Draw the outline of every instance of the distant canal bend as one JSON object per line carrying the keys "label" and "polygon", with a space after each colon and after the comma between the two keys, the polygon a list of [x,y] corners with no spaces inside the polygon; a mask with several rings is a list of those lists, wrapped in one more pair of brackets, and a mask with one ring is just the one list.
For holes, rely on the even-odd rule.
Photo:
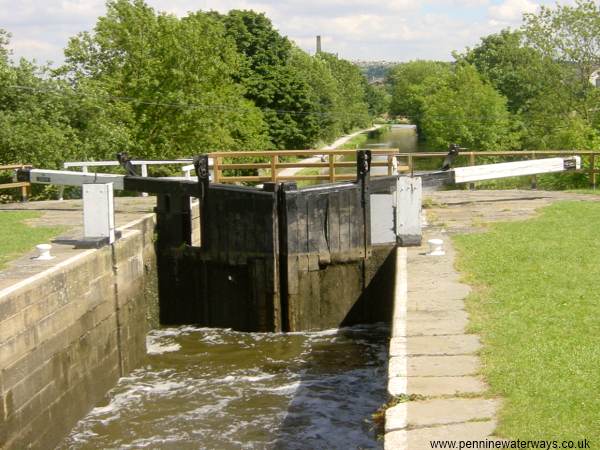
{"label": "distant canal bend", "polygon": [[365,147],[378,148],[398,148],[400,152],[414,152],[418,151],[418,142],[416,128],[414,125],[391,125],[390,127],[382,130],[377,130],[368,134],[368,138],[365,143]]}

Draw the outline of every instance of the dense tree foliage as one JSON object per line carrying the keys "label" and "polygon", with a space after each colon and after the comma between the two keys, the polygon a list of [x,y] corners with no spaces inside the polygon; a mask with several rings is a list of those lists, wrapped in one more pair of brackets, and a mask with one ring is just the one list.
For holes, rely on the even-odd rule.
{"label": "dense tree foliage", "polygon": [[130,2],[121,0],[109,4],[107,15],[99,19],[93,33],[82,33],[71,40],[65,52],[66,61],[63,73],[78,86],[94,90],[105,97],[104,105],[119,110],[118,120],[123,120],[131,135],[134,154],[145,157],[168,158],[196,153],[202,150],[267,146],[269,141],[261,111],[243,98],[243,88],[232,79],[243,63],[231,41],[226,37],[224,27],[218,20],[205,14],[192,14],[182,19],[169,15],[157,14],[141,1]]}
{"label": "dense tree foliage", "polygon": [[553,67],[553,61],[545,59],[539,52],[532,48],[524,45],[523,35],[520,31],[504,30],[499,33],[490,35],[481,39],[481,43],[471,50],[467,49],[465,55],[456,55],[457,59],[464,60],[473,65],[485,79],[489,80],[500,93],[507,97],[507,104],[510,111],[514,113],[527,109],[529,102],[547,89],[552,83]]}
{"label": "dense tree foliage", "polygon": [[506,99],[489,84],[483,81],[481,77],[474,67],[466,64],[459,64],[451,74],[443,79],[437,81],[436,86],[424,103],[422,121],[422,131],[432,145],[437,148],[443,148],[451,142],[457,142],[461,145],[473,150],[500,150],[512,146],[511,119],[506,107]]}
{"label": "dense tree foliage", "polygon": [[391,84],[391,91],[392,97],[390,105],[390,112],[394,115],[406,117],[414,123],[420,126],[422,117],[424,105],[428,96],[435,91],[437,85],[444,82],[451,74],[452,68],[450,64],[436,61],[430,61],[418,60],[412,62],[398,65],[391,71],[389,77]]}
{"label": "dense tree foliage", "polygon": [[213,12],[192,12],[181,18],[155,11],[142,0],[110,0],[104,16],[100,17],[92,31],[80,33],[71,39],[65,51],[65,63],[55,71],[24,60],[14,64],[7,49],[9,35],[0,29],[0,163],[25,162],[47,167],[59,167],[64,161],[76,159],[113,159],[116,151],[127,150],[137,157],[160,158],[188,157],[203,151],[282,148],[306,148],[331,139],[355,127],[366,125],[374,115],[385,110],[380,93],[372,91],[357,67],[330,54],[308,55],[279,33],[264,14],[235,10],[223,15]]}
{"label": "dense tree foliage", "polygon": [[482,38],[480,44],[455,56],[456,62],[451,65],[433,61],[416,61],[399,65],[389,73],[388,82],[391,95],[390,114],[406,117],[418,125],[421,138],[435,149],[445,148],[452,141],[479,149],[584,149],[597,148],[600,144],[600,90],[589,81],[594,70],[600,69],[600,7],[592,0],[577,0],[573,6],[542,7],[538,14],[526,14],[521,30],[507,30]]}

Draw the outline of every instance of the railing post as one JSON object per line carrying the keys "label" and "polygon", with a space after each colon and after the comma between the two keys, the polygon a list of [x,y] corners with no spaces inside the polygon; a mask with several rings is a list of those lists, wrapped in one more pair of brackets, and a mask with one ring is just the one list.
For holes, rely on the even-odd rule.
{"label": "railing post", "polygon": [[29,198],[29,190],[31,185],[29,184],[25,186],[22,186],[21,189],[21,201],[23,202],[27,202]]}
{"label": "railing post", "polygon": [[[62,185],[59,186],[58,195],[58,200],[61,201],[64,199],[64,186]],[[65,162],[63,165],[64,170],[68,170],[68,169]]]}
{"label": "railing post", "polygon": [[272,155],[271,158],[271,181],[276,183],[277,179],[277,172],[278,156],[276,155]]}
{"label": "railing post", "polygon": [[[537,177],[535,174],[531,176],[531,188],[532,190],[536,190],[537,188]],[[531,153],[531,159],[535,159],[535,151],[534,151],[532,152]]]}
{"label": "railing post", "polygon": [[[146,164],[142,164],[141,167],[141,176],[144,177],[148,177],[148,168]],[[146,192],[142,192],[141,195],[143,197],[147,197],[148,195],[148,193]]]}
{"label": "railing post", "polygon": [[335,181],[335,157],[333,153],[329,153],[328,155],[329,171],[329,181],[332,183],[336,182]]}
{"label": "railing post", "polygon": [[[469,166],[474,166],[475,164],[475,156],[474,152],[470,152],[469,155]],[[470,190],[474,190],[475,188],[475,183],[469,183],[468,188]]]}
{"label": "railing post", "polygon": [[393,164],[392,160],[393,156],[392,155],[388,155],[387,158],[388,165],[387,166],[387,175],[389,176],[393,175]]}
{"label": "railing post", "polygon": [[596,182],[595,161],[595,153],[590,154],[590,179],[591,185],[594,190],[596,189]]}
{"label": "railing post", "polygon": [[407,161],[410,174],[411,174],[411,178],[414,174],[413,157],[413,155],[409,153]]}
{"label": "railing post", "polygon": [[221,157],[219,156],[215,156],[213,160],[214,161],[213,166],[213,172],[214,178],[213,182],[215,183],[219,183],[220,181],[220,173]]}

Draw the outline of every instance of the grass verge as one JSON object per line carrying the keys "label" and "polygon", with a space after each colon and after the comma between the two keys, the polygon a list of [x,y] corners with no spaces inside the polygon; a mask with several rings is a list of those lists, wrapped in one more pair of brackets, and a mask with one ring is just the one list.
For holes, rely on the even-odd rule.
{"label": "grass verge", "polygon": [[360,133],[352,138],[348,141],[339,147],[337,148],[342,149],[353,149],[360,148],[368,139],[368,133]]}
{"label": "grass verge", "polygon": [[457,236],[454,240],[460,256],[458,265],[471,283],[480,287],[466,300],[471,316],[472,331],[481,335],[484,343],[482,354],[485,375],[493,391],[506,399],[500,417],[499,436],[514,439],[592,439],[594,448],[600,448],[600,304],[598,293],[600,289],[600,240],[597,235],[600,218],[600,203],[562,202],[546,207],[538,218],[522,222],[494,224],[487,233]]}
{"label": "grass verge", "polygon": [[64,227],[33,227],[26,224],[25,221],[39,217],[39,213],[27,211],[0,211],[0,270],[4,267],[6,262],[19,256],[31,250],[34,245],[46,242],[63,231]]}
{"label": "grass verge", "polygon": [[582,194],[596,195],[600,195],[600,189],[594,189],[590,188],[584,189],[586,188],[583,188],[579,189],[570,189],[565,192],[568,192]]}

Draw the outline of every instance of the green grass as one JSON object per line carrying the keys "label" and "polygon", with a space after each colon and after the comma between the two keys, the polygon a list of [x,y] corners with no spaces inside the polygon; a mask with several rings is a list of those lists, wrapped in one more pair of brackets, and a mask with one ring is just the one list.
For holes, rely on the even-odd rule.
{"label": "green grass", "polygon": [[[304,168],[297,173],[297,175],[320,175],[321,173],[321,169],[317,168]],[[323,183],[326,181],[313,180],[315,181],[309,180],[301,180],[297,182],[297,186],[300,188],[321,183]]]}
{"label": "green grass", "polygon": [[4,267],[6,262],[32,250],[36,244],[45,243],[63,231],[64,227],[33,227],[26,224],[26,220],[39,217],[39,213],[27,211],[0,211],[0,269]]}
{"label": "green grass", "polygon": [[588,189],[582,188],[580,189],[570,189],[566,191],[568,192],[581,194],[600,195],[600,188],[598,189],[586,188]]}
{"label": "green grass", "polygon": [[454,241],[459,252],[459,268],[467,274],[468,281],[479,287],[466,301],[471,314],[472,331],[482,335],[484,371],[492,392],[505,398],[498,432],[500,436],[515,439],[593,439],[592,448],[600,448],[600,242],[598,230],[600,219],[600,203],[561,202],[546,208],[539,217],[528,221],[492,225],[487,233],[457,236]]}
{"label": "green grass", "polygon": [[340,146],[339,149],[355,149],[359,148],[365,144],[368,139],[368,134],[366,133],[362,133],[355,136],[352,138],[347,142]]}

